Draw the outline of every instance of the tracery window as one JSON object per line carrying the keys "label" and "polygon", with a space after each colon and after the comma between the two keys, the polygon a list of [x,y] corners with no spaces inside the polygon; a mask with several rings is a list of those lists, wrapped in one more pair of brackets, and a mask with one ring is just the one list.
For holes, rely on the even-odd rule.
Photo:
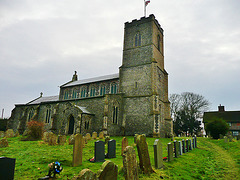
{"label": "tracery window", "polygon": [[141,46],[141,34],[138,32],[135,36],[135,47]]}

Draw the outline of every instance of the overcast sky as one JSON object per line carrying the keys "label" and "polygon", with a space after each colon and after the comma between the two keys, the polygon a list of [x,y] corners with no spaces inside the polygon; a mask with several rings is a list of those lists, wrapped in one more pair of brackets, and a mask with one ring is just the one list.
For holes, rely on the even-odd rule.
{"label": "overcast sky", "polygon": [[[59,95],[59,86],[70,80],[75,70],[78,72],[78,78],[83,79],[116,73],[121,65],[122,58],[124,23],[136,19],[140,19],[144,14],[143,0],[70,0],[43,0],[39,1],[25,0],[0,0],[0,106],[1,111],[5,108],[4,117],[9,117],[14,104],[26,103],[39,96],[42,91],[44,96]],[[240,110],[240,9],[240,0],[152,0],[147,7],[147,15],[154,14],[164,30],[165,54],[165,68],[169,74],[169,94],[186,92],[193,92],[202,95],[211,102],[210,110],[217,110],[217,106],[221,104],[225,106],[226,110]]]}

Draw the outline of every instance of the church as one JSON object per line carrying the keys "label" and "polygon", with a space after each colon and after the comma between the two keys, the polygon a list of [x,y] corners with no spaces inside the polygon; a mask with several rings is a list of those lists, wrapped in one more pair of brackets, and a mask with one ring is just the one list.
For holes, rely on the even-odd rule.
{"label": "church", "polygon": [[39,97],[25,104],[16,104],[8,123],[8,127],[22,134],[26,129],[27,122],[33,120],[43,122],[45,130],[53,132],[57,134],[72,134],[79,133],[83,134],[102,131],[106,134],[113,136],[141,134],[146,134],[147,136],[162,137],[169,137],[173,132],[173,126],[170,114],[170,103],[168,99],[168,74],[164,67],[164,51],[163,30],[153,14],[148,17],[143,17],[140,19],[125,23],[124,34],[124,42],[123,47],[122,64],[119,68],[119,73],[81,80],[78,79],[77,72],[75,71],[71,80],[61,85],[59,95],[44,97],[41,92]]}

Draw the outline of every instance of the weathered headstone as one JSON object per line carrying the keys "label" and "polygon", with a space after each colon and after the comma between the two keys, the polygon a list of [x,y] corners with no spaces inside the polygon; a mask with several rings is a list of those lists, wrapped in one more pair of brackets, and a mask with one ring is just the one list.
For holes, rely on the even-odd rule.
{"label": "weathered headstone", "polygon": [[154,148],[154,156],[155,168],[158,169],[162,168],[163,167],[163,163],[162,150],[162,145],[159,139],[156,139],[153,146]]}
{"label": "weathered headstone", "polygon": [[116,141],[112,139],[113,140],[108,141],[108,147],[107,158],[116,158]]}
{"label": "weathered headstone", "polygon": [[104,132],[102,130],[99,134],[99,139],[104,139]]}
{"label": "weathered headstone", "polygon": [[1,157],[0,158],[0,179],[3,180],[13,180],[14,178],[15,161],[16,159],[13,158]]}
{"label": "weathered headstone", "polygon": [[73,134],[69,137],[68,142],[68,144],[71,145],[75,144],[74,143],[75,135]]}
{"label": "weathered headstone", "polygon": [[146,137],[143,135],[139,135],[136,140],[138,153],[139,158],[139,162],[140,168],[144,173],[145,174],[149,174],[153,172],[154,172],[152,168],[149,155],[147,142],[146,141]]}
{"label": "weathered headstone", "polygon": [[173,160],[173,144],[172,143],[168,143],[168,162],[174,161]]}
{"label": "weathered headstone", "polygon": [[66,135],[58,135],[58,145],[64,145],[66,141]]}
{"label": "weathered headstone", "polygon": [[125,149],[128,145],[128,139],[125,137],[123,137],[122,142],[122,147],[121,154],[122,156]]}
{"label": "weathered headstone", "polygon": [[104,162],[105,160],[105,143],[102,141],[97,141],[95,142],[95,146],[94,161],[97,162]]}
{"label": "weathered headstone", "polygon": [[185,141],[186,140],[182,139],[182,152],[185,153],[186,153],[186,150]]}
{"label": "weathered headstone", "polygon": [[56,134],[52,133],[51,134],[50,132],[49,137],[48,145],[57,145],[58,137]]}
{"label": "weathered headstone", "polygon": [[183,154],[182,141],[178,141],[179,147],[179,155],[182,155]]}
{"label": "weathered headstone", "polygon": [[86,137],[87,141],[91,140],[91,134],[89,133],[87,133],[85,137]]}
{"label": "weathered headstone", "polygon": [[82,165],[82,158],[83,146],[83,142],[82,144],[83,139],[81,134],[76,134],[74,140],[75,138],[74,142],[73,151],[73,159],[72,163],[73,167],[77,166]]}
{"label": "weathered headstone", "polygon": [[92,135],[92,139],[97,139],[97,132],[93,132]]}
{"label": "weathered headstone", "polygon": [[189,152],[189,141],[190,140],[186,139],[186,152]]}
{"label": "weathered headstone", "polygon": [[5,137],[8,138],[14,137],[15,135],[14,131],[12,130],[14,129],[8,129],[5,133]]}
{"label": "weathered headstone", "polygon": [[136,154],[134,148],[131,146],[127,146],[124,151],[122,157],[123,155],[123,169],[125,180],[137,180],[139,179],[138,174],[138,167],[136,158]]}
{"label": "weathered headstone", "polygon": [[117,180],[118,172],[118,166],[112,162],[108,160],[106,161],[102,164],[101,168],[98,172],[98,174],[97,172],[98,176],[99,180]]}
{"label": "weathered headstone", "polygon": [[5,132],[4,131],[0,131],[0,138],[3,138],[5,136]]}
{"label": "weathered headstone", "polygon": [[97,180],[98,178],[97,179],[97,174],[93,172],[89,169],[83,169],[79,174],[78,176],[74,176],[72,180]]}
{"label": "weathered headstone", "polygon": [[4,138],[0,140],[0,148],[4,147],[8,147],[8,140],[5,138]]}

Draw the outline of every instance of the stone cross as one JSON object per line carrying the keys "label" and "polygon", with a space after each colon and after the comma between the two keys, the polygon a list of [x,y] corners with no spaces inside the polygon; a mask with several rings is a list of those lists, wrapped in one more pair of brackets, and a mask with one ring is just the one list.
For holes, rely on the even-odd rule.
{"label": "stone cross", "polygon": [[140,168],[144,173],[145,174],[149,174],[153,172],[154,172],[152,168],[149,155],[147,142],[146,141],[146,137],[143,135],[139,135],[136,140],[138,153],[139,158],[139,162]]}
{"label": "stone cross", "polygon": [[179,155],[182,155],[183,153],[182,141],[178,141],[179,147]]}
{"label": "stone cross", "polygon": [[93,132],[92,134],[92,138],[95,139],[97,139],[97,132]]}
{"label": "stone cross", "polygon": [[159,169],[163,167],[163,163],[162,150],[162,145],[159,139],[156,139],[153,146],[154,148],[154,156],[155,168]]}
{"label": "stone cross", "polygon": [[83,145],[82,140],[83,142],[83,138],[81,134],[76,134],[74,140],[75,138],[73,149],[73,159],[72,163],[73,167],[75,167],[81,165],[82,165],[82,159]]}
{"label": "stone cross", "polygon": [[113,140],[108,141],[108,149],[107,158],[116,158],[116,141],[112,139]]}
{"label": "stone cross", "polygon": [[105,143],[102,141],[97,141],[95,142],[95,146],[94,161],[97,162],[104,162],[105,160]]}
{"label": "stone cross", "polygon": [[168,162],[174,161],[173,160],[173,144],[172,143],[168,143]]}
{"label": "stone cross", "polygon": [[101,168],[98,172],[98,174],[97,172],[98,176],[99,180],[117,180],[118,172],[118,166],[112,162],[108,160],[106,161],[102,164]]}
{"label": "stone cross", "polygon": [[128,139],[125,137],[123,137],[122,142],[122,147],[121,154],[122,156],[125,149],[128,145]]}
{"label": "stone cross", "polygon": [[125,180],[137,180],[139,179],[138,174],[138,166],[136,158],[136,154],[134,148],[131,146],[127,146],[124,151],[122,157],[123,155],[123,169]]}
{"label": "stone cross", "polygon": [[186,153],[186,150],[185,141],[186,140],[182,139],[182,152],[185,153]]}

